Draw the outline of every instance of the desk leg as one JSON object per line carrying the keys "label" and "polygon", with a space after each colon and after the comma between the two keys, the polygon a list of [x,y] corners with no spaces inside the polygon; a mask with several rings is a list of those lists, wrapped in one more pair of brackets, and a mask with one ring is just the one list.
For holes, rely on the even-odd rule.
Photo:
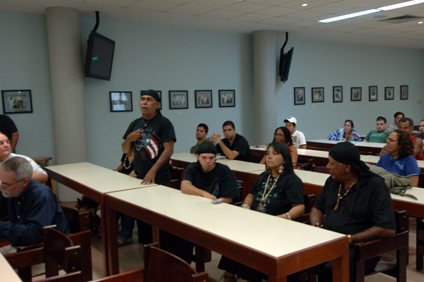
{"label": "desk leg", "polygon": [[333,260],[333,281],[348,282],[349,280],[349,259],[348,250],[344,255],[338,258]]}
{"label": "desk leg", "polygon": [[119,273],[119,265],[118,246],[117,237],[118,239],[118,234],[116,218],[116,211],[112,209],[105,207],[108,206],[104,203],[102,206],[102,233],[104,256],[104,261],[106,276],[108,276]]}

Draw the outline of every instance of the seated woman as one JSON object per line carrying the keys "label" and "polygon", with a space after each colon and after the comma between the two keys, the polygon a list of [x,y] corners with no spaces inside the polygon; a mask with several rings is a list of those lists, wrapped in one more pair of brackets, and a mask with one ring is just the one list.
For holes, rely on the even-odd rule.
{"label": "seated woman", "polygon": [[381,156],[377,164],[377,166],[381,167],[392,173],[396,173],[400,175],[410,177],[413,181],[413,186],[417,188],[419,179],[420,169],[415,158],[413,157],[414,149],[410,136],[407,132],[397,129],[391,133],[387,139],[385,149],[388,153]]}
{"label": "seated woman", "polygon": [[[242,207],[248,209],[254,210],[285,219],[295,219],[303,214],[305,207],[303,203],[303,183],[296,175],[293,170],[289,148],[283,142],[273,142],[268,146],[266,156],[266,171],[258,176],[250,192],[244,200]],[[223,281],[236,281],[235,274],[239,274],[240,277],[249,281],[262,281],[262,279],[266,279],[266,275],[230,259],[223,256],[217,268],[225,270],[223,277]]]}
{"label": "seated woman", "polygon": [[[274,134],[274,138],[272,142],[282,142],[286,144],[289,148],[291,156],[293,169],[297,167],[297,163],[298,157],[297,148],[293,145],[291,135],[289,129],[285,127],[280,127],[275,130]],[[266,153],[260,162],[260,164],[265,164],[266,160]]]}
{"label": "seated woman", "polygon": [[344,141],[356,141],[361,142],[362,140],[358,132],[354,129],[354,125],[352,120],[346,120],[344,123],[344,127],[339,129],[336,131],[330,134],[328,137],[329,140]]}

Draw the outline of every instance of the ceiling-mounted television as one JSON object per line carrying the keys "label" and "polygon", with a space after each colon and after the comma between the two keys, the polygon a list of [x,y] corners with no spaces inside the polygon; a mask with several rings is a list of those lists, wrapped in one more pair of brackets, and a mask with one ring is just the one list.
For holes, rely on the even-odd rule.
{"label": "ceiling-mounted television", "polygon": [[102,35],[92,31],[90,34],[88,42],[86,59],[84,69],[85,76],[93,78],[107,80],[109,81],[111,77],[111,74],[113,59],[115,45],[115,41],[112,40]]}
{"label": "ceiling-mounted television", "polygon": [[279,72],[280,80],[284,83],[288,80],[291,63],[292,59],[293,53],[294,48],[293,47],[286,53],[285,54],[283,50],[284,46],[281,50],[280,57]]}

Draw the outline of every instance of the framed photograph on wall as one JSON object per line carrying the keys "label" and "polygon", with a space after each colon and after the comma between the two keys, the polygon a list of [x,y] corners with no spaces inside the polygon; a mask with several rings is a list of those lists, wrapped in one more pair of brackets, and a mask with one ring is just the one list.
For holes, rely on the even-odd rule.
{"label": "framed photograph on wall", "polygon": [[376,86],[369,86],[369,101],[377,101],[378,99],[378,87]]}
{"label": "framed photograph on wall", "polygon": [[110,111],[113,112],[131,112],[133,111],[132,102],[132,92],[128,91],[110,91]]}
{"label": "framed photograph on wall", "polygon": [[324,87],[316,87],[311,89],[312,99],[312,103],[320,102],[324,102]]}
{"label": "framed photograph on wall", "polygon": [[219,90],[219,107],[235,107],[235,90]]}
{"label": "framed photograph on wall", "polygon": [[394,87],[385,87],[385,100],[394,100]]}
{"label": "framed photograph on wall", "polygon": [[362,99],[362,87],[351,87],[351,101],[361,101]]}
{"label": "framed photograph on wall", "polygon": [[3,113],[6,114],[29,113],[32,113],[33,111],[32,105],[31,90],[2,90],[3,106]]}
{"label": "framed photograph on wall", "polygon": [[295,87],[294,90],[294,104],[297,105],[305,105],[305,87]]}
{"label": "framed photograph on wall", "polygon": [[182,90],[170,90],[169,93],[169,108],[172,109],[188,109],[188,91]]}
{"label": "framed photograph on wall", "polygon": [[343,87],[341,86],[333,86],[333,103],[339,103],[343,102]]}
{"label": "framed photograph on wall", "polygon": [[195,108],[212,108],[212,90],[195,90]]}
{"label": "framed photograph on wall", "polygon": [[400,99],[403,100],[408,100],[409,93],[408,92],[408,85],[401,85],[400,90]]}
{"label": "framed photograph on wall", "polygon": [[[154,90],[159,96],[162,102],[160,103],[159,110],[162,110],[162,106],[163,102],[162,97],[162,91],[156,90]],[[145,94],[147,90],[141,90],[141,93],[140,98]]]}

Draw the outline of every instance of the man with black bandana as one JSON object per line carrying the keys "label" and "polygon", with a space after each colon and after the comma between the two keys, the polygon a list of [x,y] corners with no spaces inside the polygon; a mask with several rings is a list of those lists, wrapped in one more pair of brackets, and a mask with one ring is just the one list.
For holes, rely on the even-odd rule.
{"label": "man with black bandana", "polygon": [[[142,184],[150,184],[155,183],[167,186],[170,186],[171,180],[171,167],[169,163],[170,158],[173,153],[174,144],[176,139],[174,128],[171,122],[161,114],[159,108],[161,100],[156,91],[152,90],[147,90],[142,96],[140,101],[141,117],[133,121],[129,126],[123,137],[124,141],[122,144],[123,153],[130,153],[132,142],[134,145],[134,171],[137,177],[142,179]],[[139,231],[139,235],[143,244],[152,243],[152,226],[142,222],[138,222]]]}
{"label": "man with black bandana", "polygon": [[[211,142],[202,142],[199,146],[196,152],[196,156],[198,161],[187,166],[181,186],[181,191],[186,194],[201,196],[213,200],[222,199],[227,203],[232,203],[233,198],[239,198],[240,196],[238,188],[237,180],[233,172],[229,168],[228,166],[215,162],[217,151],[213,143]],[[194,244],[186,240],[179,238],[175,247],[175,251],[172,252],[189,263],[191,263],[193,256],[193,250]]]}
{"label": "man with black bandana", "polygon": [[[389,191],[382,178],[371,172],[361,160],[358,148],[349,142],[341,142],[332,147],[329,152],[329,165],[331,175],[327,180],[311,212],[310,221],[312,225],[345,234],[349,237],[350,245],[360,242],[364,242],[381,238],[395,236],[396,225],[393,212],[393,206]],[[328,262],[323,267],[322,272],[317,279],[321,282],[326,281],[332,281],[332,262]],[[371,259],[365,262],[365,273],[373,271],[379,259]],[[353,255],[353,247],[349,249],[350,265],[350,282],[355,271],[355,263]]]}

